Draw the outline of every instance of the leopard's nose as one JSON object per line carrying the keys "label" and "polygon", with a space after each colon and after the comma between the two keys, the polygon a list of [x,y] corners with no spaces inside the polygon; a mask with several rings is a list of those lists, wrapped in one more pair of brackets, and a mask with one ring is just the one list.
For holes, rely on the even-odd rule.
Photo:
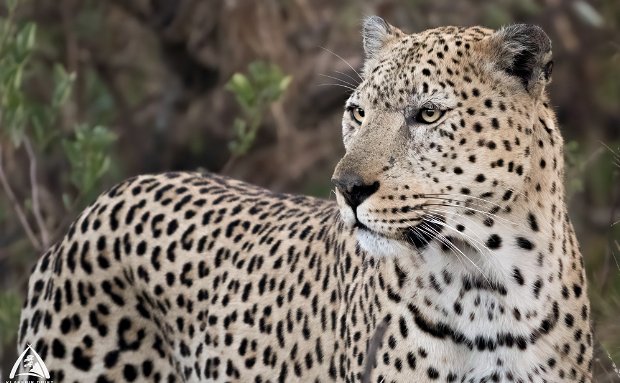
{"label": "leopard's nose", "polygon": [[353,210],[355,212],[357,207],[365,200],[379,189],[380,183],[377,181],[370,183],[365,182],[360,176],[354,173],[348,173],[336,178],[332,178],[332,182],[344,197],[347,203]]}

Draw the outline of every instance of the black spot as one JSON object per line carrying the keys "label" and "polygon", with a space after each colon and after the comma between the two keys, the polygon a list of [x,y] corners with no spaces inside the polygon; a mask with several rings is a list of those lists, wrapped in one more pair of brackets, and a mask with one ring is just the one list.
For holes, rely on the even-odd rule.
{"label": "black spot", "polygon": [[140,256],[145,254],[147,246],[145,241],[141,241],[136,248],[136,251],[137,255],[141,255]]}
{"label": "black spot", "polygon": [[455,302],[453,306],[454,310],[457,315],[461,315],[463,311],[462,306],[458,301],[456,302]]}
{"label": "black spot", "polygon": [[104,358],[104,366],[109,369],[110,368],[115,366],[119,358],[119,352],[117,351],[111,351],[106,354]]}
{"label": "black spot", "polygon": [[99,254],[97,257],[97,261],[100,268],[102,269],[106,269],[110,267],[110,263],[108,259],[102,254]]}
{"label": "black spot", "polygon": [[73,355],[72,363],[74,366],[80,370],[85,371],[89,371],[92,365],[91,360],[89,357],[84,355],[82,349],[78,347],[76,347],[73,351]]}
{"label": "black spot", "polygon": [[145,360],[142,364],[142,371],[143,375],[147,377],[150,376],[150,375],[153,370],[153,362],[149,360]]}
{"label": "black spot", "polygon": [[62,320],[60,326],[61,331],[63,334],[67,334],[71,329],[71,320],[67,317]]}
{"label": "black spot", "polygon": [[491,123],[492,127],[495,129],[499,129],[499,122],[497,118],[492,118]]}
{"label": "black spot", "polygon": [[523,249],[527,250],[531,250],[534,249],[534,244],[530,241],[527,239],[523,237],[517,237],[516,240],[517,246],[518,246]]}
{"label": "black spot", "polygon": [[575,284],[573,286],[573,290],[576,298],[578,298],[580,297],[582,293],[582,289],[579,285]]}
{"label": "black spot", "polygon": [[173,219],[174,220],[170,221],[167,227],[167,235],[171,235],[176,231],[178,227],[178,223],[177,221]]}
{"label": "black spot", "polygon": [[405,320],[401,315],[399,322],[399,326],[401,334],[403,338],[407,338],[408,334],[408,328]]}
{"label": "black spot", "polygon": [[518,175],[522,175],[523,173],[523,169],[522,165],[518,165],[515,170],[515,171]]}
{"label": "black spot", "polygon": [[528,217],[528,221],[530,225],[530,227],[533,231],[538,232],[539,230],[539,228],[536,217],[531,213],[529,213]]}
{"label": "black spot", "polygon": [[493,234],[487,239],[486,244],[486,246],[490,249],[497,249],[501,247],[502,240],[501,239],[497,234]]}
{"label": "black spot", "polygon": [[520,285],[524,285],[525,282],[523,277],[520,271],[516,266],[513,270],[513,277],[518,284]]}
{"label": "black spot", "polygon": [[415,370],[416,368],[416,358],[414,354],[412,352],[408,352],[407,355],[407,361],[409,366],[411,370]]}
{"label": "black spot", "polygon": [[126,364],[123,369],[123,375],[126,380],[130,382],[134,381],[137,377],[137,372],[136,368],[132,365],[130,364]]}
{"label": "black spot", "polygon": [[564,299],[568,299],[569,297],[569,291],[567,287],[565,286],[563,286],[562,289],[562,297],[563,295]]}
{"label": "black spot", "polygon": [[534,282],[533,287],[533,292],[535,297],[538,298],[539,298],[541,289],[543,285],[543,282],[541,278],[539,278]]}
{"label": "black spot", "polygon": [[429,378],[433,380],[437,380],[439,377],[439,372],[433,367],[429,367],[427,371],[427,374]]}
{"label": "black spot", "polygon": [[54,357],[60,359],[64,358],[64,357],[66,353],[66,349],[64,345],[60,340],[56,339],[52,342],[52,353]]}

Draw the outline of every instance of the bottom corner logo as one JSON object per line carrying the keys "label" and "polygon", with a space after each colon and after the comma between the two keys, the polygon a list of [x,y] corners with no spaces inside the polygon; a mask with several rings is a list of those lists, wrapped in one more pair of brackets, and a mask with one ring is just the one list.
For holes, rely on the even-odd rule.
{"label": "bottom corner logo", "polygon": [[50,379],[50,374],[45,364],[41,358],[31,345],[28,345],[16,361],[10,373],[9,378],[12,379],[18,376],[31,376],[44,379]]}

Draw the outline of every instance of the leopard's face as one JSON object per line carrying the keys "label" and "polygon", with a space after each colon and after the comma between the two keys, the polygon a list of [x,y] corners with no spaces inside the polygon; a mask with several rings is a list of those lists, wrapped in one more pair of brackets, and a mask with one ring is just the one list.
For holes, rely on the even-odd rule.
{"label": "leopard's face", "polygon": [[337,199],[344,222],[357,228],[361,245],[374,253],[387,254],[412,245],[420,247],[439,230],[449,216],[462,212],[463,205],[500,204],[520,192],[531,167],[529,154],[532,143],[532,128],[543,90],[540,84],[548,79],[544,66],[525,80],[503,66],[505,41],[489,30],[478,28],[441,28],[407,36],[387,24],[383,44],[368,56],[364,69],[363,80],[347,101],[342,123],[343,139],[346,152],[334,172]]}

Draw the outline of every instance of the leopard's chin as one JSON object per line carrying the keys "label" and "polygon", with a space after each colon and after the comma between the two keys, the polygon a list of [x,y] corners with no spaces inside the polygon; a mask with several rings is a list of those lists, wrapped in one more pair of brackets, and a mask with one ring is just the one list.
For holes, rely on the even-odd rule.
{"label": "leopard's chin", "polygon": [[385,257],[394,257],[411,253],[412,249],[406,242],[404,237],[401,239],[391,236],[387,236],[372,230],[362,225],[356,225],[356,234],[359,245],[369,255],[376,258]]}

